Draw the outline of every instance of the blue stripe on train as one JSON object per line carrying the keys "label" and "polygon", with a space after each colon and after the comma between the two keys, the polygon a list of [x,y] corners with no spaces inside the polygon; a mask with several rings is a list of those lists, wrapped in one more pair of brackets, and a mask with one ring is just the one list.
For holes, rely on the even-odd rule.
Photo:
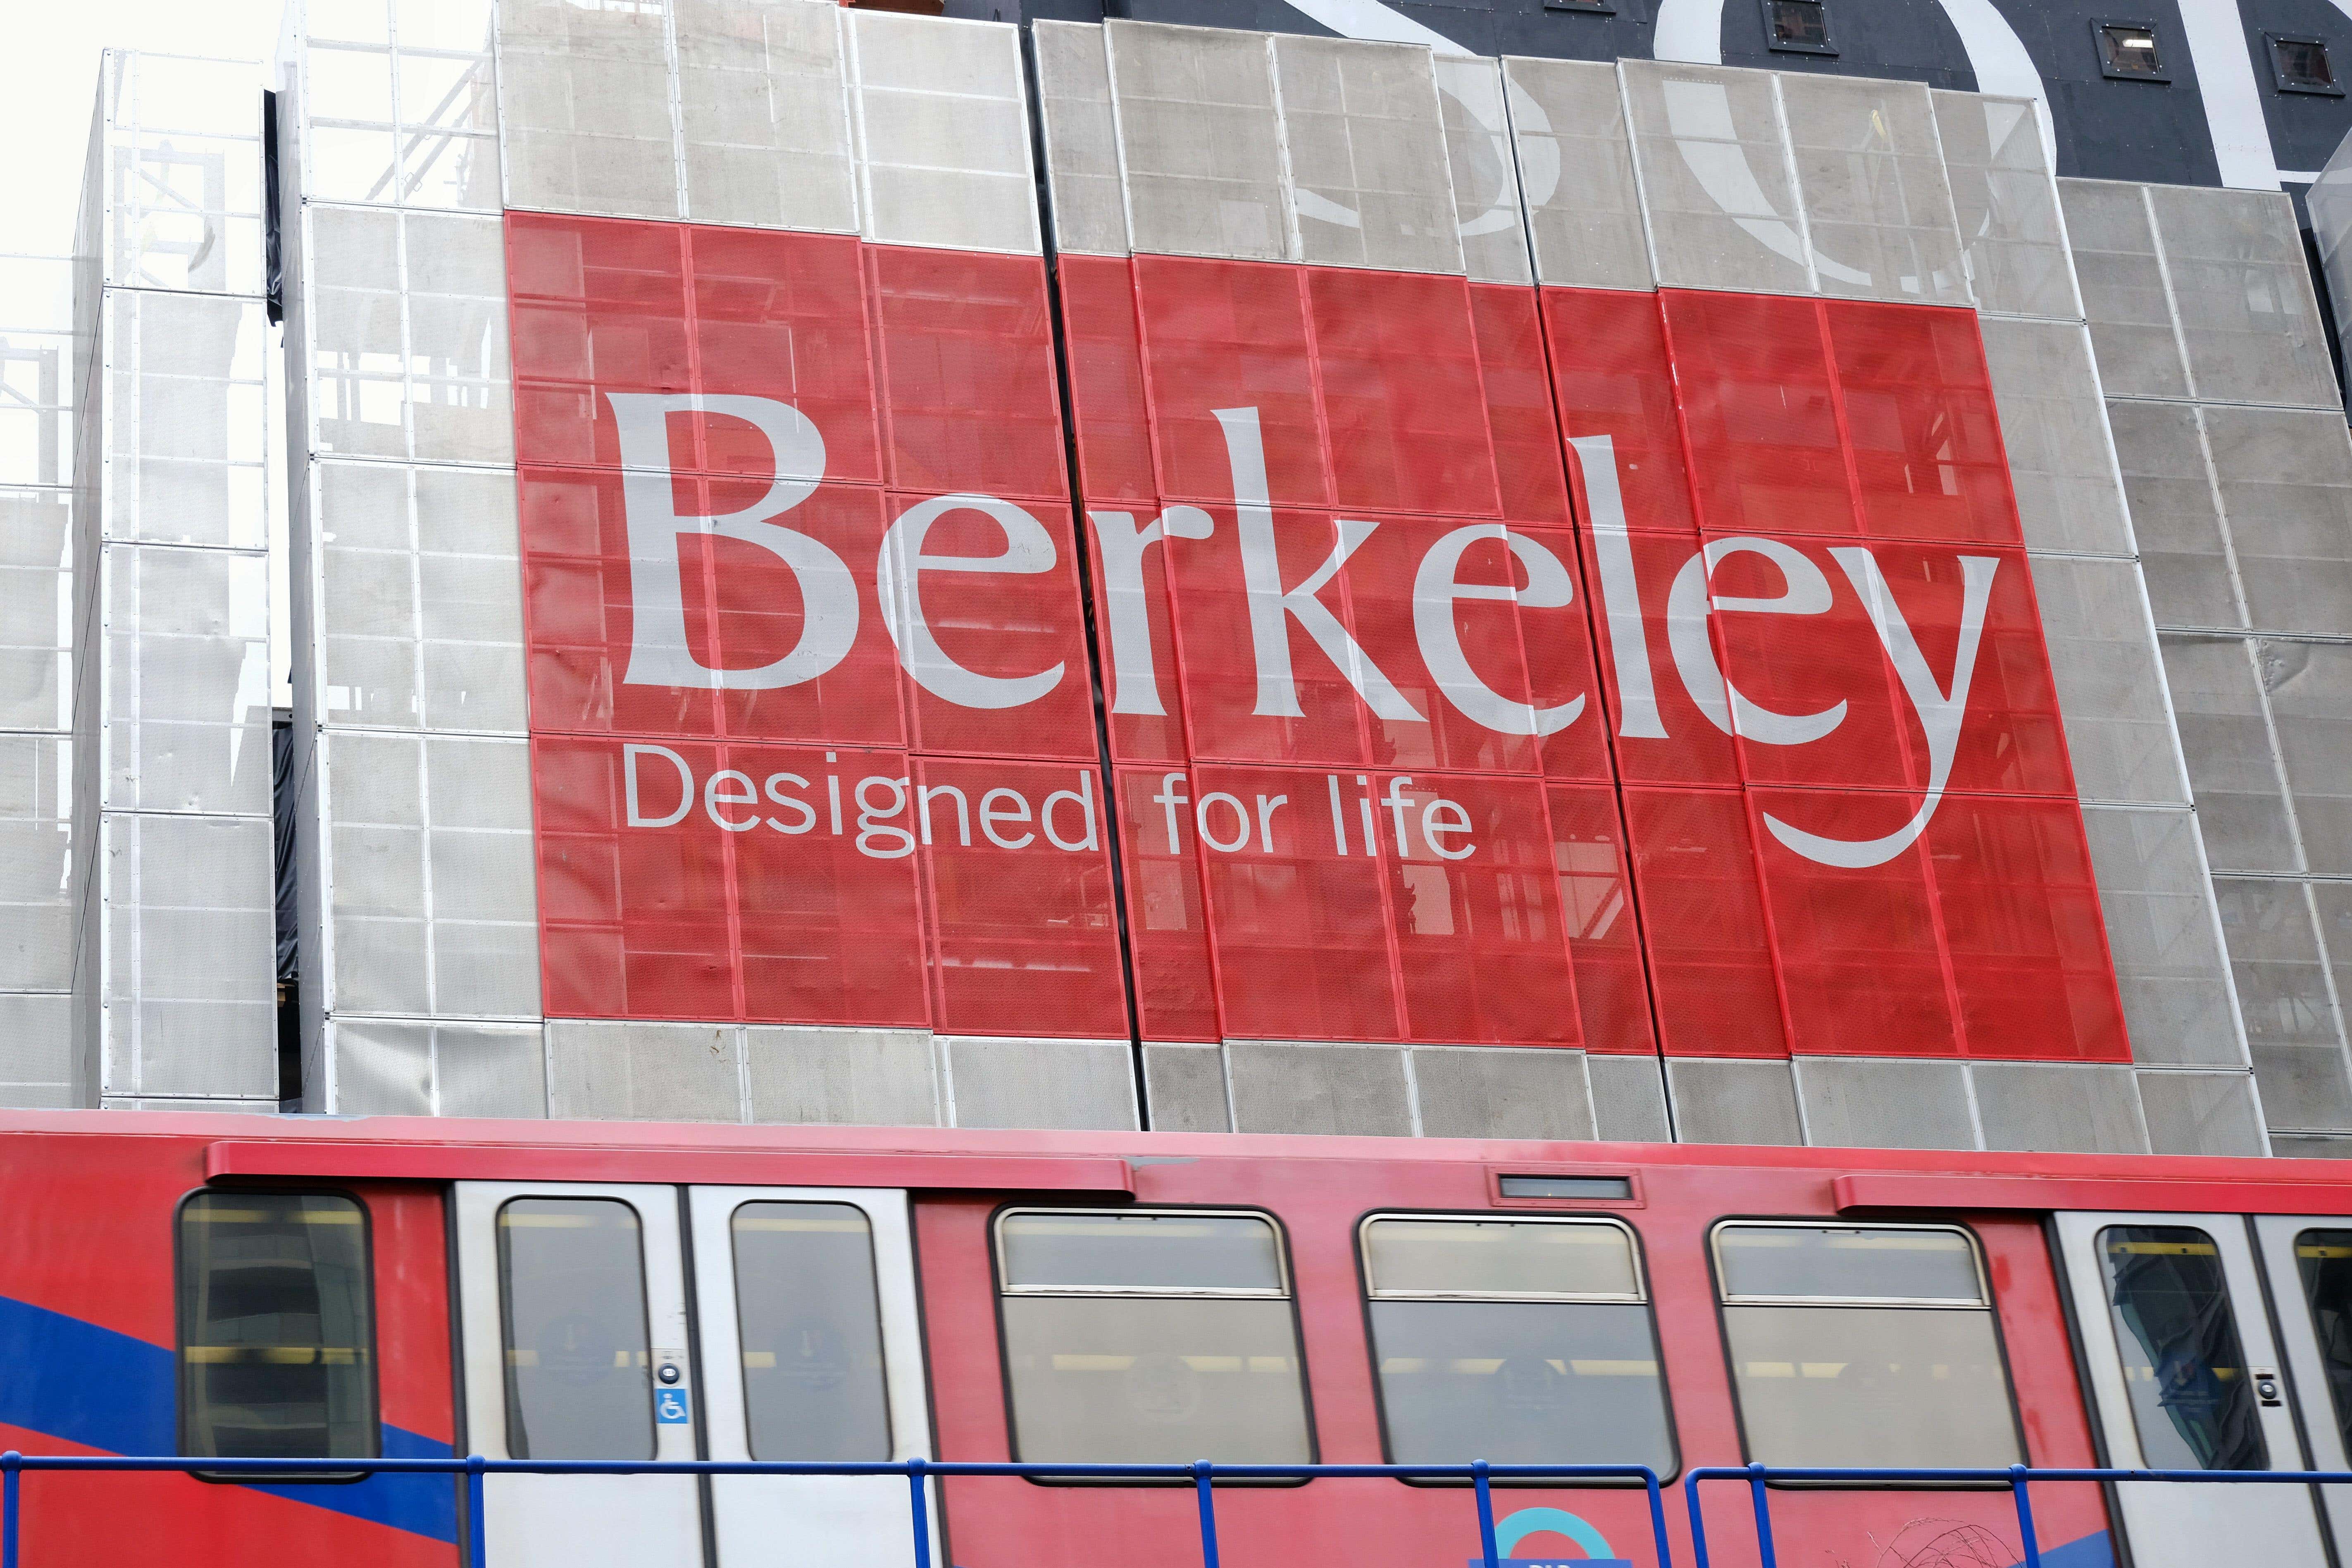
{"label": "blue stripe on train", "polygon": [[[0,1423],[46,1434],[80,1446],[119,1455],[170,1455],[177,1449],[174,1359],[171,1350],[26,1302],[0,1296]],[[455,1481],[431,1475],[386,1475],[352,1484],[257,1487],[253,1489],[447,1542],[456,1541]],[[385,1458],[447,1458],[450,1446],[386,1424],[382,1430],[382,1452]]]}

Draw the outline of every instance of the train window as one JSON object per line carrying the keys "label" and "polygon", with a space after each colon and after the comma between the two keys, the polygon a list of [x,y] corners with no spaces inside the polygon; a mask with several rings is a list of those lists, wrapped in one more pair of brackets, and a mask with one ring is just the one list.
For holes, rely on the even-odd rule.
{"label": "train window", "polygon": [[731,1217],[739,1328],[751,1457],[758,1460],[887,1461],[891,1448],[871,1228],[864,1210],[845,1204],[759,1202],[739,1205]]}
{"label": "train window", "polygon": [[185,1201],[179,1215],[180,1442],[184,1454],[225,1458],[374,1458],[380,1450],[368,1240],[362,1210],[348,1196],[312,1194],[202,1192]]}
{"label": "train window", "polygon": [[1003,1329],[1015,1451],[1021,1458],[1148,1463],[1197,1460],[1295,1464],[1312,1460],[1297,1331],[1279,1236],[1270,1220],[1248,1214],[1009,1210],[996,1223]]}
{"label": "train window", "polygon": [[2101,1231],[2098,1241],[2116,1341],[2144,1460],[2151,1468],[2248,1470],[2267,1468],[2266,1450],[2217,1247],[2204,1231],[2179,1226],[2110,1226]]}
{"label": "train window", "polygon": [[614,1199],[517,1198],[499,1209],[498,1231],[504,1341],[509,1452],[515,1458],[630,1460],[654,1458],[653,1395],[639,1218],[631,1205]]}
{"label": "train window", "polygon": [[1670,1473],[1675,1463],[1656,1342],[1631,1231],[1610,1220],[1475,1220],[1376,1215],[1360,1227],[1371,1331],[1391,1463],[1457,1463],[1471,1455],[1503,1463],[1640,1462]]}
{"label": "train window", "polygon": [[2334,1416],[2348,1447],[2352,1447],[2352,1230],[2314,1230],[2301,1233],[2296,1238],[2295,1250],[2299,1273],[2324,1368]]}
{"label": "train window", "polygon": [[1973,1237],[1945,1226],[1837,1226],[1789,1222],[1726,1222],[1713,1233],[1726,1334],[1750,1460],[1779,1466],[2006,1467],[2021,1458],[1990,1297]]}

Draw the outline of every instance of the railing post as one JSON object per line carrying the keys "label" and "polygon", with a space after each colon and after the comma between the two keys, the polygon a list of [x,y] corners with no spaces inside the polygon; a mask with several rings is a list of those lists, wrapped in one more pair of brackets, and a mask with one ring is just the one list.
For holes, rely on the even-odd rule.
{"label": "railing post", "polygon": [[910,1492],[910,1510],[914,1537],[914,1561],[917,1568],[930,1568],[931,1557],[929,1535],[929,1512],[925,1459],[919,1456],[907,1461]]}
{"label": "railing post", "polygon": [[1498,1554],[1491,1495],[1488,1461],[1477,1460],[1472,1467],[1480,1537],[1485,1568],[1497,1568]]}
{"label": "railing post", "polygon": [[1773,1542],[1766,1477],[1767,1467],[1759,1462],[1747,1466],[1758,1536],[1760,1568],[1777,1568],[1777,1557]]}
{"label": "railing post", "polygon": [[1192,1468],[1195,1482],[1202,1542],[1202,1568],[1220,1568],[1220,1562],[1212,1480],[1213,1467],[1208,1460],[1196,1461]]}
{"label": "railing post", "polygon": [[0,1455],[0,1568],[19,1568],[20,1494],[23,1455],[18,1451],[11,1449]]}
{"label": "railing post", "polygon": [[2028,1490],[2028,1468],[2021,1464],[2010,1466],[2012,1490],[2021,1534],[2022,1556],[2021,1568],[2042,1568],[2036,1529]]}
{"label": "railing post", "polygon": [[487,1529],[485,1498],[485,1459],[480,1454],[467,1457],[466,1478],[467,1507],[468,1568],[487,1568]]}

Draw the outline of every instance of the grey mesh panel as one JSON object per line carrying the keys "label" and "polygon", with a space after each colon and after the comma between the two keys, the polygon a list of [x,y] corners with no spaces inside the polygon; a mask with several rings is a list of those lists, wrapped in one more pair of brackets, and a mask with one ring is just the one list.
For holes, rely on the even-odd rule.
{"label": "grey mesh panel", "polygon": [[506,176],[507,206],[670,218],[680,216],[666,34],[667,7],[650,5],[591,8],[563,0],[504,0],[499,7],[499,99]]}
{"label": "grey mesh panel", "polygon": [[2215,887],[2252,1063],[2272,1124],[2294,1128],[2352,1128],[2352,1074],[2348,1074],[2341,1027],[2309,900],[2302,883],[2283,880],[2216,878]]}
{"label": "grey mesh panel", "polygon": [[2149,1150],[2134,1074],[2128,1068],[2032,1063],[1977,1062],[1969,1065],[1985,1148],[2004,1151],[2144,1153]]}
{"label": "grey mesh panel", "polygon": [[2083,813],[2101,906],[2135,1060],[2142,1063],[2234,1066],[2243,1061],[2206,864],[2200,853],[2199,815],[2177,810],[2086,807]]}
{"label": "grey mesh panel", "polygon": [[1113,113],[1104,31],[1100,26],[1041,19],[1032,25],[1049,197],[1057,250],[1082,254],[1125,256],[1129,249],[1116,122]]}
{"label": "grey mesh panel", "polygon": [[108,1110],[131,1110],[213,1114],[277,1114],[280,1103],[273,1099],[263,1100],[221,1097],[194,1097],[178,1098],[104,1096],[100,1100],[100,1108]]}
{"label": "grey mesh panel", "polygon": [[435,1064],[437,1113],[444,1116],[541,1118],[548,1114],[547,1072],[541,1025],[454,1024],[445,1022],[435,1026]]}
{"label": "grey mesh panel", "polygon": [[2352,637],[2352,441],[2342,412],[2207,406],[2201,410],[2206,443],[2251,623],[2256,630]]}
{"label": "grey mesh panel", "polygon": [[2078,792],[2086,800],[2186,805],[2189,797],[2139,569],[2129,560],[2033,557],[2030,563]]}
{"label": "grey mesh panel", "polygon": [[14,1109],[71,1109],[81,1104],[79,1084],[75,1083],[70,1033],[71,997],[64,994],[0,994],[0,1105]]}
{"label": "grey mesh panel", "polygon": [[[2352,882],[2315,881],[2305,884],[2317,917],[2323,954],[2334,983],[2339,1016],[2352,1004]],[[2265,1112],[2273,1126],[2314,1126],[2313,1119],[2296,1114],[2296,1107],[2273,1103],[2265,1089]],[[2345,1018],[2348,1036],[2352,1036],[2352,1018]]]}
{"label": "grey mesh panel", "polygon": [[2195,395],[2202,399],[2341,407],[2292,201],[2282,193],[2151,185],[2148,189]]}
{"label": "grey mesh panel", "polygon": [[1151,1129],[1157,1131],[1230,1131],[1234,1130],[1227,1100],[1223,1051],[1220,1046],[1147,1043],[1142,1049],[1146,1095]]}
{"label": "grey mesh panel", "polygon": [[2159,626],[2242,628],[2247,624],[2236,596],[2211,470],[2206,458],[2198,410],[2178,403],[2116,401],[2107,406],[2154,614]]}
{"label": "grey mesh panel", "polygon": [[1948,185],[1926,88],[1914,83],[1781,73],[1778,78],[1820,289],[1826,294],[1934,303],[1971,303]]}
{"label": "grey mesh panel", "polygon": [[2352,1136],[2339,1136],[2303,1133],[2273,1133],[2269,1140],[2270,1151],[2273,1157],[2312,1159],[2352,1159]]}
{"label": "grey mesh panel", "polygon": [[838,6],[804,0],[673,0],[688,217],[693,221],[856,233],[858,217]]}
{"label": "grey mesh panel", "polygon": [[70,649],[73,636],[72,585],[70,569],[72,496],[65,491],[0,489],[0,723],[12,728],[63,730],[71,727]]}
{"label": "grey mesh panel", "polygon": [[2137,1074],[2141,1100],[2153,1153],[2167,1154],[2263,1155],[2268,1144],[2255,1107],[2252,1077],[2245,1073],[2203,1073],[2143,1068]]}
{"label": "grey mesh panel", "polygon": [[952,1125],[968,1128],[1084,1129],[1132,1130],[1138,1121],[1130,1048],[1126,1041],[987,1038],[941,1038],[939,1043],[947,1055]]}
{"label": "grey mesh panel", "polygon": [[299,163],[303,192],[310,198],[426,207],[498,210],[499,204],[491,0],[442,0],[432,6],[375,7],[372,26],[353,26],[346,17],[349,7],[312,5],[305,16],[310,45],[300,56],[300,91],[306,131]]}
{"label": "grey mesh panel", "polygon": [[107,53],[101,68],[99,109],[109,132],[96,152],[103,165],[88,173],[104,183],[104,233],[94,237],[106,286],[252,295],[261,292],[263,200],[258,93],[262,75],[251,62],[141,55],[117,50]]}
{"label": "grey mesh panel", "polygon": [[1431,1137],[1538,1139],[1550,1141],[1587,1141],[1595,1137],[1595,1114],[1582,1052],[1559,1049],[1517,1050],[1490,1047],[1417,1048],[1411,1052],[1422,1135]]}
{"label": "grey mesh panel", "polygon": [[1748,1060],[1668,1058],[1667,1068],[1676,1135],[1684,1142],[1799,1145],[1804,1142],[1790,1064],[1784,1060]]}
{"label": "grey mesh panel", "polygon": [[739,1057],[740,1030],[733,1026],[551,1019],[546,1025],[549,1115],[560,1119],[739,1121],[744,1119]]}
{"label": "grey mesh panel", "polygon": [[106,547],[104,567],[109,629],[105,638],[107,754],[104,806],[110,809],[268,813],[270,795],[268,561],[260,554],[117,545]]}
{"label": "grey mesh panel", "polygon": [[105,427],[110,461],[105,479],[109,538],[260,549],[266,542],[263,306],[257,300],[125,290],[108,295]]}
{"label": "grey mesh panel", "polygon": [[942,1123],[936,1055],[930,1037],[923,1031],[766,1027],[754,1026],[744,1031],[751,1121],[763,1123],[936,1126]]}
{"label": "grey mesh panel", "polygon": [[277,1080],[271,824],[269,819],[110,815],[101,824],[106,906],[102,987],[107,1094],[203,1094],[274,1096]]}
{"label": "grey mesh panel", "polygon": [[425,1014],[432,1011],[431,968],[427,953],[429,912],[421,741],[404,736],[336,732],[321,739],[313,765],[319,772],[330,868],[330,943],[333,956],[332,987],[325,1004],[333,1012]]}
{"label": "grey mesh panel", "polygon": [[1645,289],[1654,282],[1617,71],[1604,63],[1510,58],[1503,61],[1521,187],[1524,193],[1538,282],[1560,286]]}
{"label": "grey mesh panel", "polygon": [[73,929],[70,884],[70,742],[63,737],[0,734],[0,992],[68,990],[72,984]]}
{"label": "grey mesh panel", "polygon": [[1987,316],[1979,321],[2027,548],[2082,554],[2130,555],[2135,544],[2085,327],[2077,323],[2017,320]]}
{"label": "grey mesh panel", "polygon": [[1235,1131],[1411,1136],[1413,1119],[1404,1052],[1401,1047],[1233,1040],[1226,1042]]}
{"label": "grey mesh panel", "polygon": [[[1467,276],[1474,281],[1525,283],[1532,280],[1525,216],[1499,62],[1489,58],[1433,57],[1454,206],[1455,225]],[[1630,196],[1630,173],[1621,151],[1619,163],[1625,168],[1627,193]]]}
{"label": "grey mesh panel", "polygon": [[434,1113],[433,1079],[434,1029],[428,1023],[339,1018],[330,1022],[335,1112],[343,1115],[430,1115]]}
{"label": "grey mesh panel", "polygon": [[1667,286],[1729,288],[1765,292],[1810,293],[1814,288],[1772,75],[1762,72],[1628,58],[1619,63],[1658,280]]}
{"label": "grey mesh panel", "polygon": [[1286,183],[1298,259],[1307,263],[1460,274],[1465,266],[1431,52],[1423,47],[1276,34],[1272,43],[1289,178]]}
{"label": "grey mesh panel", "polygon": [[1793,1064],[1809,1142],[1815,1146],[1973,1149],[1979,1142],[1969,1111],[1967,1070],[1962,1063],[1809,1057]]}
{"label": "grey mesh panel", "polygon": [[1929,94],[1977,302],[1983,311],[2043,318],[2080,318],[2082,309],[2033,100],[1934,89]]}
{"label": "grey mesh panel", "polygon": [[1662,1061],[1654,1056],[1588,1055],[1587,1068],[1593,1099],[1597,1137],[1612,1142],[1666,1142],[1672,1140]]}
{"label": "grey mesh panel", "polygon": [[862,180],[863,234],[877,242],[1036,254],[1042,249],[1017,28],[1001,24],[955,21],[854,8],[844,15],[850,46],[852,116]]}
{"label": "grey mesh panel", "polygon": [[2143,189],[2139,185],[2062,178],[2058,183],[2066,226],[2103,383],[2110,396],[2179,397],[2189,395],[2189,383]]}
{"label": "grey mesh panel", "polygon": [[2270,700],[2289,793],[2308,870],[2322,875],[2352,875],[2352,645],[2264,639],[2256,645],[2261,679]]}
{"label": "grey mesh panel", "polygon": [[1130,244],[1136,251],[1274,260],[1291,256],[1281,180],[1277,113],[1270,54],[1262,34],[1112,20],[1105,30],[1123,168]]}
{"label": "grey mesh panel", "polygon": [[2284,786],[2273,752],[2249,643],[2240,639],[2167,634],[2159,640],[2208,857],[2216,869],[2294,872],[2299,867],[2286,812]]}

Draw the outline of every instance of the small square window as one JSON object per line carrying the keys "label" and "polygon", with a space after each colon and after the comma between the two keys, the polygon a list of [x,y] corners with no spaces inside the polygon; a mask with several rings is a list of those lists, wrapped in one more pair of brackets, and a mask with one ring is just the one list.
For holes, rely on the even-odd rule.
{"label": "small square window", "polygon": [[2157,30],[2152,23],[2101,20],[2092,23],[2104,78],[2169,83],[2170,78],[2163,61]]}
{"label": "small square window", "polygon": [[2278,90],[2342,97],[2346,92],[2336,80],[2326,40],[2315,37],[2264,34],[2273,70],[2273,82]]}
{"label": "small square window", "polygon": [[1763,0],[1764,16],[1769,47],[1779,51],[1832,55],[1836,53],[1830,37],[1825,0]]}

